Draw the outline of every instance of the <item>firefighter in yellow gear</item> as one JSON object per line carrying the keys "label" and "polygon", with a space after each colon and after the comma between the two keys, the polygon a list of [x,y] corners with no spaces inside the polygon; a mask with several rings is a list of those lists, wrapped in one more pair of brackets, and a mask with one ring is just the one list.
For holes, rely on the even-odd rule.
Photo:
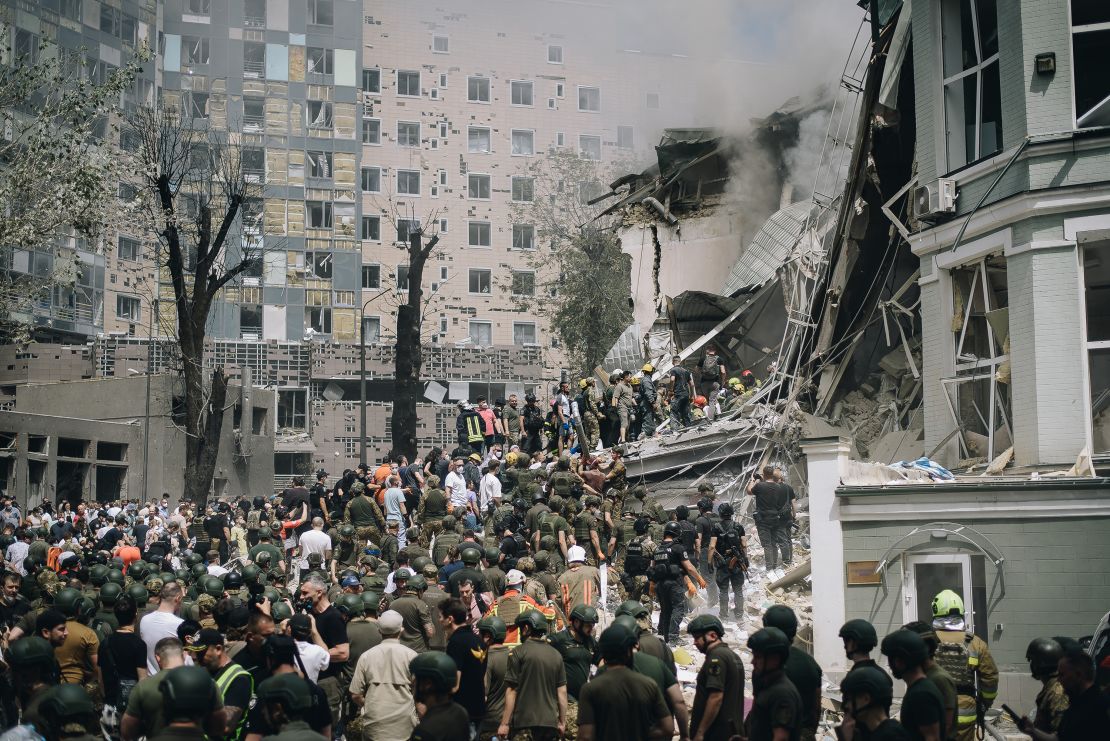
{"label": "firefighter in yellow gear", "polygon": [[961,741],[975,741],[976,727],[997,697],[999,672],[986,642],[967,629],[963,599],[953,590],[945,590],[936,595],[932,603],[933,627],[940,642],[935,657],[936,663],[952,677],[956,685],[958,695],[957,708],[957,738]]}

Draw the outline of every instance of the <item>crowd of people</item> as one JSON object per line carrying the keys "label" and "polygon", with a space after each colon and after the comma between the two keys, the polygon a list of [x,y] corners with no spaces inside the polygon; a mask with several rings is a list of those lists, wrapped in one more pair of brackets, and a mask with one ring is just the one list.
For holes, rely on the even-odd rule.
{"label": "crowd of people", "polygon": [[[787,605],[772,605],[745,644],[752,657],[750,710],[745,711],[746,670],[728,634],[744,625],[744,580],[758,576],[747,557],[748,534],[728,502],[717,502],[713,486],[702,485],[696,505],[667,511],[629,480],[619,444],[606,457],[535,452],[496,439],[412,461],[401,455],[333,477],[321,470],[310,487],[300,477],[274,496],[205,503],[155,501],[34,508],[24,516],[12,500],[0,501],[4,563],[0,609],[3,667],[0,709],[6,739],[236,740],[520,739],[815,739],[822,713],[822,668],[795,643],[799,619]],[[933,601],[933,623],[912,623],[879,641],[873,625],[853,619],[840,630],[852,668],[841,684],[845,714],[840,739],[971,739],[997,691],[998,674],[986,643],[967,630],[960,596],[945,590]],[[1107,700],[1096,682],[1092,660],[1069,638],[1043,638],[1030,645],[1031,672],[1045,684],[1034,719],[1015,719],[1039,741],[1107,738]],[[769,465],[750,484],[767,569],[790,566],[795,495],[780,469]],[[677,678],[674,652],[684,629],[704,658],[689,707]],[[894,681],[870,656],[878,647],[906,689],[898,719],[890,718]],[[709,586],[710,611],[687,618],[688,597]],[[621,599],[609,612],[609,579]]]}

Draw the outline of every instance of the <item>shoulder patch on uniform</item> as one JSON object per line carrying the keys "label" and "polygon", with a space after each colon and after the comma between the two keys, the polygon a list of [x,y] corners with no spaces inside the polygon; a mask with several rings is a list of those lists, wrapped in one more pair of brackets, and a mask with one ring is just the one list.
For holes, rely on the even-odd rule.
{"label": "shoulder patch on uniform", "polygon": [[721,673],[723,668],[720,659],[713,658],[707,664],[707,670],[710,675],[717,676]]}

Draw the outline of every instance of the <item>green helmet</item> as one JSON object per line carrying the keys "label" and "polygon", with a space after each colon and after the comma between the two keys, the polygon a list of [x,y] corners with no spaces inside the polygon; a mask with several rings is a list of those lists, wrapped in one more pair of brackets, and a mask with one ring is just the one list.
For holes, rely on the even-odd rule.
{"label": "green helmet", "polygon": [[890,678],[881,670],[872,666],[863,666],[853,669],[845,676],[840,686],[843,697],[856,696],[866,693],[870,696],[872,704],[884,707],[889,709],[892,701],[892,684]]}
{"label": "green helmet", "polygon": [[185,568],[180,568],[175,570],[173,575],[173,579],[179,582],[183,585],[189,582],[191,575],[190,571]]}
{"label": "green helmet", "polygon": [[76,616],[76,601],[82,597],[82,593],[76,589],[67,587],[58,591],[54,598],[54,607],[63,613],[68,619]]}
{"label": "green helmet", "polygon": [[607,659],[613,659],[623,656],[638,643],[638,630],[631,630],[625,625],[614,623],[601,633],[598,643],[598,647],[603,657]]}
{"label": "green helmet", "polygon": [[412,570],[416,573],[422,573],[426,565],[434,563],[428,556],[419,556],[412,560],[410,565]]}
{"label": "green helmet", "polygon": [[126,589],[127,595],[133,599],[137,606],[141,606],[147,603],[150,596],[148,591],[144,585],[139,583],[134,583]]}
{"label": "green helmet", "polygon": [[780,629],[773,627],[764,627],[748,638],[747,646],[752,652],[767,655],[778,655],[785,661],[789,654],[790,642]]}
{"label": "green helmet", "polygon": [[126,580],[122,570],[110,568],[106,576],[106,583],[114,583],[123,586],[126,584]]}
{"label": "green helmet", "polygon": [[540,543],[541,549],[550,553],[555,550],[557,541],[554,535],[542,535]]}
{"label": "green helmet", "polygon": [[313,698],[312,693],[307,682],[296,674],[291,673],[273,676],[263,681],[259,686],[257,691],[258,701],[265,703],[272,703],[280,705],[287,711],[296,714],[301,714],[311,709]]}
{"label": "green helmet", "polygon": [[73,603],[74,617],[84,623],[88,623],[95,615],[97,611],[96,603],[91,599],[82,595]]}
{"label": "green helmet", "polygon": [[253,560],[255,564],[264,569],[270,565],[272,561],[272,554],[267,551],[260,551]]}
{"label": "green helmet", "polygon": [[202,589],[204,593],[208,594],[218,599],[224,596],[225,589],[224,584],[218,577],[212,576],[208,576],[198,582],[198,586]]}
{"label": "green helmet", "polygon": [[615,617],[611,625],[621,625],[630,630],[638,634],[639,634],[639,626],[637,620],[628,614],[623,614]]}
{"label": "green helmet", "polygon": [[888,635],[881,642],[881,653],[891,659],[900,658],[909,668],[923,666],[929,657],[928,648],[923,638],[915,632],[905,629],[900,629]]}
{"label": "green helmet", "polygon": [[936,595],[932,603],[933,618],[955,616],[959,617],[964,615],[964,604],[962,598],[955,592],[951,590],[944,590]]}
{"label": "green helmet", "polygon": [[101,604],[106,607],[113,607],[124,590],[118,584],[112,583],[106,583],[99,589],[99,599]]}
{"label": "green helmet", "polygon": [[150,567],[145,561],[137,560],[131,563],[127,570],[127,575],[137,582],[143,582],[150,574]]}
{"label": "green helmet", "polygon": [[56,733],[70,722],[78,722],[88,730],[94,727],[95,706],[82,684],[63,683],[50,688],[44,695],[39,706],[40,717],[47,719],[47,723],[54,726]]}
{"label": "green helmet", "polygon": [[288,619],[293,616],[292,608],[286,603],[282,601],[278,601],[271,604],[271,615],[275,622],[280,622]]}
{"label": "green helmet", "polygon": [[34,667],[49,669],[55,665],[55,658],[53,646],[45,639],[35,634],[18,639],[11,644],[8,656],[8,661],[14,669],[29,669]]}
{"label": "green helmet", "polygon": [[767,609],[763,617],[763,625],[766,627],[775,627],[782,631],[786,636],[788,640],[792,641],[797,633],[798,623],[797,617],[792,609],[784,605],[774,605]]}
{"label": "green helmet", "polygon": [[241,577],[246,584],[254,584],[258,582],[261,575],[261,570],[256,566],[252,564],[248,564],[242,568]]}
{"label": "green helmet", "polygon": [[186,566],[190,568],[198,564],[203,564],[204,559],[202,555],[194,552],[187,556],[185,560]]}
{"label": "green helmet", "polygon": [[616,616],[629,615],[635,619],[639,619],[645,617],[649,614],[647,607],[637,600],[626,600],[619,605],[616,612]]}
{"label": "green helmet", "polygon": [[532,557],[536,570],[542,572],[547,570],[550,562],[550,554],[544,550],[538,550]]}
{"label": "green helmet", "polygon": [[159,685],[164,701],[165,720],[169,722],[182,719],[191,720],[206,715],[220,700],[215,682],[207,670],[198,666],[181,666],[170,670]]}
{"label": "green helmet", "polygon": [[499,548],[490,546],[484,549],[484,558],[491,564],[497,563],[500,557],[500,552]]}
{"label": "green helmet", "polygon": [[358,617],[363,615],[365,610],[363,599],[360,594],[342,594],[337,602],[337,608],[340,612],[352,617]]}
{"label": "green helmet", "polygon": [[688,623],[687,632],[693,636],[702,635],[711,630],[715,631],[720,639],[725,635],[725,630],[722,622],[718,617],[710,614],[700,614],[694,618]]}
{"label": "green helmet", "polygon": [[428,584],[425,578],[419,574],[415,574],[408,579],[406,583],[406,590],[410,590],[418,592],[423,592],[428,588]]}
{"label": "green helmet", "polygon": [[489,633],[494,644],[499,644],[503,642],[507,635],[507,626],[501,618],[495,615],[490,614],[480,619],[477,624],[478,634]]}
{"label": "green helmet", "polygon": [[579,604],[572,609],[569,617],[573,620],[578,619],[585,623],[596,624],[599,619],[598,612],[594,607],[583,604]]}
{"label": "green helmet", "polygon": [[275,587],[266,587],[262,593],[265,598],[270,600],[271,604],[275,604],[281,600],[281,594]]}
{"label": "green helmet", "polygon": [[356,533],[356,529],[353,525],[348,523],[341,526],[339,530],[340,537],[353,538]]}
{"label": "green helmet", "polygon": [[431,680],[440,692],[449,692],[454,688],[457,677],[457,666],[454,660],[441,651],[428,651],[418,655],[409,663],[409,671],[416,680],[426,679]]}
{"label": "green helmet", "polygon": [[476,566],[480,561],[482,557],[482,551],[477,547],[469,547],[461,550],[460,554],[460,558],[465,565],[470,566]]}
{"label": "green helmet", "polygon": [[92,586],[101,586],[107,582],[108,566],[101,564],[96,564],[89,569],[89,581]]}
{"label": "green helmet", "polygon": [[601,499],[595,495],[590,495],[585,498],[585,505],[588,507],[597,506],[601,506]]}
{"label": "green helmet", "polygon": [[865,619],[853,619],[846,622],[839,631],[839,638],[854,640],[859,651],[868,652],[874,649],[878,642],[877,634],[873,625]]}
{"label": "green helmet", "polygon": [[1029,662],[1033,677],[1037,679],[1047,678],[1056,673],[1059,660],[1064,656],[1064,650],[1060,643],[1050,638],[1036,638],[1027,647],[1026,658]]}
{"label": "green helmet", "polygon": [[208,575],[207,568],[202,564],[195,564],[190,567],[190,572],[194,580],[198,580]]}
{"label": "green helmet", "polygon": [[534,632],[539,633],[546,633],[548,627],[547,620],[539,610],[529,609],[519,613],[513,622],[516,627],[527,626]]}

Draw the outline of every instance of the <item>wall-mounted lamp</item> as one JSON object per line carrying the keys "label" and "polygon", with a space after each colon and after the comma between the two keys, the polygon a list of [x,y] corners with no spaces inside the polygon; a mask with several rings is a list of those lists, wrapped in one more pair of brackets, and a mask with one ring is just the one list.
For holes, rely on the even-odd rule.
{"label": "wall-mounted lamp", "polygon": [[1035,71],[1037,75],[1054,75],[1056,70],[1056,62],[1055,53],[1049,52],[1035,55]]}
{"label": "wall-mounted lamp", "polygon": [[937,540],[946,540],[948,536],[948,532],[943,530],[933,530],[929,533],[931,538]]}

